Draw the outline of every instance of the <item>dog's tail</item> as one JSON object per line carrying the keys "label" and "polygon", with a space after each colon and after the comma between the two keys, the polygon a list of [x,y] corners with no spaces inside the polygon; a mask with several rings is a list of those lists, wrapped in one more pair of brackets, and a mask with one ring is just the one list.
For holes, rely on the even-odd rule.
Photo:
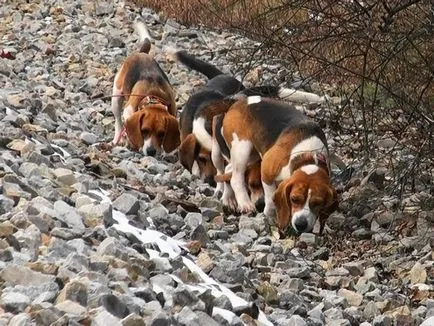
{"label": "dog's tail", "polygon": [[223,72],[213,65],[195,57],[195,56],[188,54],[185,50],[167,49],[166,48],[166,52],[171,56],[173,60],[180,62],[189,68],[198,72],[204,75],[209,79],[211,79],[218,75],[224,74]]}
{"label": "dog's tail", "polygon": [[143,22],[137,21],[134,26],[136,32],[139,36],[139,40],[141,44],[141,46],[139,52],[148,53],[151,49],[151,39],[152,39],[146,26]]}
{"label": "dog's tail", "polygon": [[245,89],[233,96],[235,98],[240,98],[252,96],[258,96],[276,98],[282,99],[286,101],[292,102],[303,103],[322,103],[326,101],[329,97],[327,95],[323,96],[320,96],[316,94],[298,90],[294,89],[277,86],[257,86]]}

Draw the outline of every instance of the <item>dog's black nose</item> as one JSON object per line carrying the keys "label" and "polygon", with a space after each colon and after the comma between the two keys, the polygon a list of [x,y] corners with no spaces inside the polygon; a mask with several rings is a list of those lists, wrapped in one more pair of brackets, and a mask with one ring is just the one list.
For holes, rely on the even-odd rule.
{"label": "dog's black nose", "polygon": [[302,233],[307,230],[308,224],[308,223],[306,219],[302,218],[299,218],[295,220],[294,225],[298,233]]}
{"label": "dog's black nose", "polygon": [[255,207],[258,212],[263,212],[263,211],[265,207],[265,201],[264,197],[260,197],[255,203]]}
{"label": "dog's black nose", "polygon": [[209,176],[205,177],[205,178],[204,182],[208,184],[212,187],[215,187],[216,185],[216,183],[214,179],[214,176]]}
{"label": "dog's black nose", "polygon": [[155,156],[156,152],[156,149],[152,147],[148,148],[146,152],[147,152],[147,155],[151,156]]}

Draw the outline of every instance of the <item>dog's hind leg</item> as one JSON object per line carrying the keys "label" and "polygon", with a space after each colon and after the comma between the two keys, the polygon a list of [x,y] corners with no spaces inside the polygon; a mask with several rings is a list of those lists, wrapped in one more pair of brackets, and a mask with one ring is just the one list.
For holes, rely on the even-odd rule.
{"label": "dog's hind leg", "polygon": [[234,138],[231,144],[231,151],[232,177],[230,183],[235,195],[238,205],[238,210],[242,213],[249,213],[255,210],[255,207],[250,198],[248,194],[245,182],[245,173],[246,169],[251,157],[253,146],[251,142],[247,140],[243,140],[238,138],[238,137],[234,132]]}
{"label": "dog's hind leg", "polygon": [[122,120],[122,107],[124,100],[123,96],[122,95],[122,89],[117,88],[118,74],[116,74],[113,84],[113,89],[112,93],[111,106],[112,110],[115,120],[115,132],[113,140],[113,144],[116,145],[120,142],[121,138]]}

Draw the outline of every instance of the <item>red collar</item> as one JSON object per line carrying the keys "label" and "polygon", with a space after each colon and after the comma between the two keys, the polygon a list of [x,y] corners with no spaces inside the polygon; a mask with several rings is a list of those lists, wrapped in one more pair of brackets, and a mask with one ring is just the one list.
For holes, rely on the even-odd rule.
{"label": "red collar", "polygon": [[138,108],[143,108],[146,106],[155,104],[159,104],[163,106],[168,110],[169,105],[168,104],[165,100],[157,96],[153,95],[146,95],[139,103]]}
{"label": "red collar", "polygon": [[291,174],[295,172],[295,171],[308,164],[314,164],[320,167],[325,168],[328,174],[330,174],[329,164],[328,161],[327,156],[322,153],[312,152],[310,153],[304,153],[297,156],[293,158],[292,162],[290,164],[290,168]]}

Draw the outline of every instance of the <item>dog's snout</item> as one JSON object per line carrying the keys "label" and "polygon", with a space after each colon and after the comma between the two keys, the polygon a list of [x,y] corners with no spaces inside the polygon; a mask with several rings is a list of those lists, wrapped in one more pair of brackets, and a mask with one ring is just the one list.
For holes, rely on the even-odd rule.
{"label": "dog's snout", "polygon": [[146,154],[150,156],[155,156],[157,151],[156,150],[154,147],[150,147],[146,150]]}
{"label": "dog's snout", "polygon": [[308,226],[308,221],[304,218],[299,218],[294,221],[294,226],[296,230],[298,233],[302,233],[306,231]]}
{"label": "dog's snout", "polygon": [[263,196],[261,196],[255,203],[255,207],[258,212],[263,212],[265,207],[265,200]]}
{"label": "dog's snout", "polygon": [[212,187],[215,187],[216,185],[216,183],[214,179],[214,176],[206,176],[204,182],[208,184]]}

